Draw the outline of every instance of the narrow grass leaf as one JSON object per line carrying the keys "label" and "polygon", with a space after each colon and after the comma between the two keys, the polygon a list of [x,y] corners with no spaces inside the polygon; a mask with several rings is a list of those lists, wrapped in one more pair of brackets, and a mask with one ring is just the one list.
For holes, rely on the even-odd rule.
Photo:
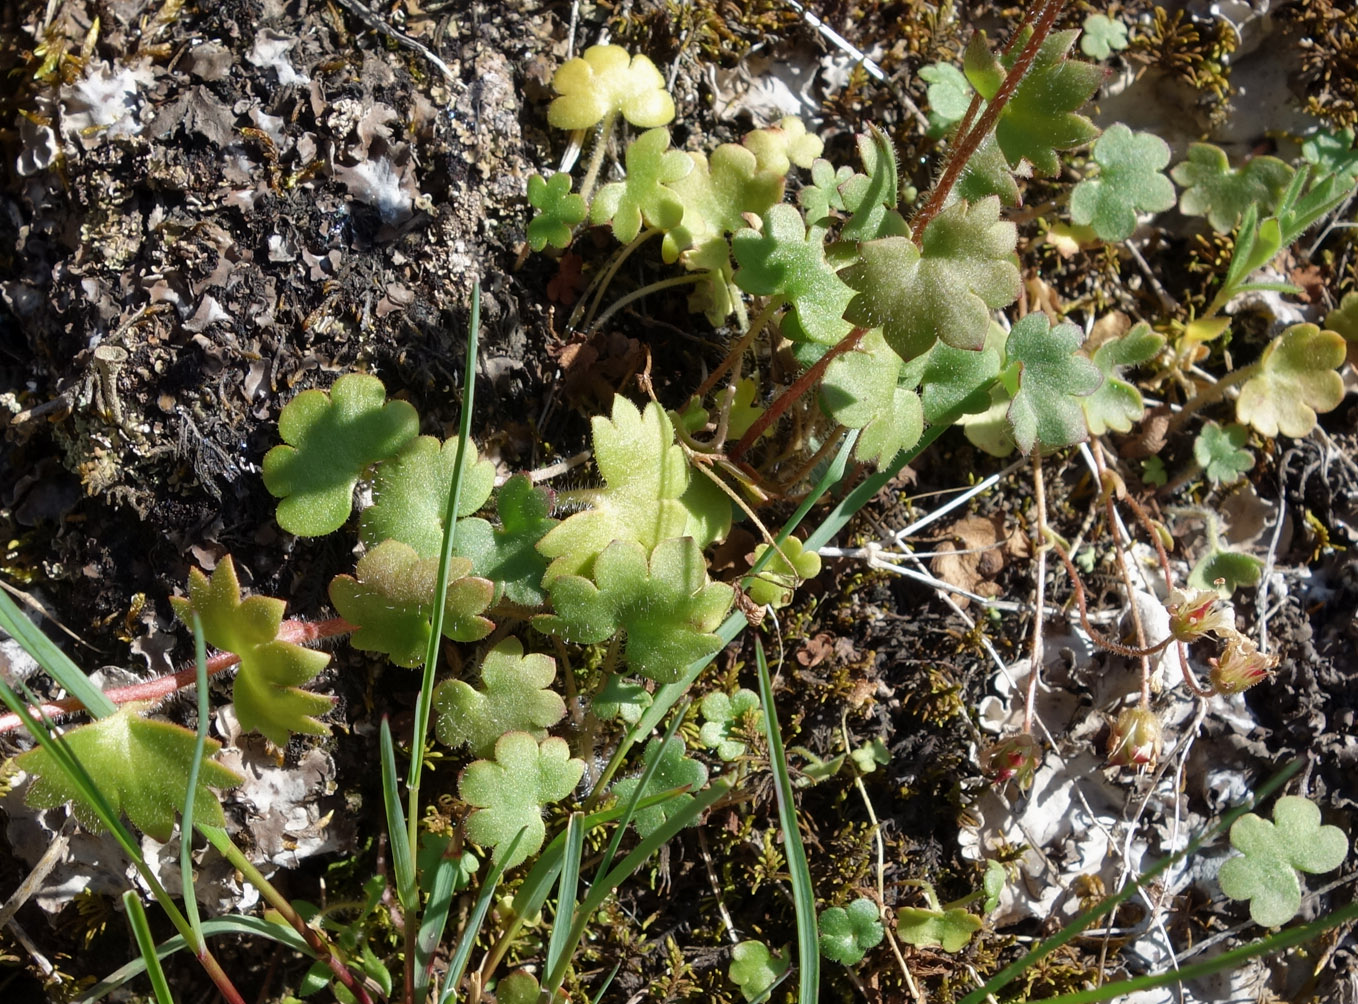
{"label": "narrow grass leaf", "polygon": [[[492,867],[479,893],[468,921],[447,971],[438,1004],[445,1004],[456,997],[456,991],[461,982],[473,948],[492,903],[504,870],[503,861]],[[506,859],[511,858],[525,832],[521,830],[507,846]]]}
{"label": "narrow grass leaf", "polygon": [[17,605],[4,591],[0,591],[0,627],[21,645],[56,683],[81,702],[94,718],[105,717],[114,713],[118,709],[72,660],[39,628],[26,617]]}
{"label": "narrow grass leaf", "polygon": [[415,999],[425,1000],[430,983],[432,959],[443,937],[460,867],[459,858],[444,854],[440,858],[433,875],[428,899],[423,912],[416,942],[415,977]]}
{"label": "narrow grass leaf", "polygon": [[384,714],[380,728],[380,751],[383,797],[398,895],[402,908],[409,919],[417,905],[417,884],[411,849],[407,836],[407,824],[399,794],[393,743],[388,720]]}
{"label": "narrow grass leaf", "polygon": [[572,921],[575,914],[585,831],[582,814],[574,811],[569,818],[566,830],[561,872],[558,887],[558,903],[547,950],[546,969],[551,973],[563,960],[563,954],[566,950]]}
{"label": "narrow grass leaf", "polygon": [[617,852],[626,829],[635,817],[638,805],[647,787],[663,758],[663,751],[676,733],[686,715],[687,705],[684,705],[672,720],[662,740],[661,751],[645,768],[635,789],[624,805],[619,824],[601,860],[596,873],[598,878],[606,875]]}
{"label": "narrow grass leaf", "polygon": [[140,952],[146,973],[151,983],[154,996],[158,1004],[174,1004],[174,999],[171,993],[163,968],[157,955],[155,942],[139,895],[135,891],[129,890],[123,894],[123,902],[129,926],[132,930]]}
{"label": "narrow grass leaf", "polygon": [[[303,939],[293,930],[257,917],[241,916],[230,916],[205,920],[201,926],[204,935],[210,937],[218,935],[257,936],[265,938],[311,958],[316,957]],[[138,958],[127,963],[91,987],[75,1000],[75,1004],[92,1004],[118,989],[146,970],[145,958]],[[187,947],[185,939],[177,934],[155,947],[155,958],[162,960]]]}
{"label": "narrow grass leaf", "polygon": [[201,945],[203,938],[201,924],[194,887],[193,846],[194,807],[199,777],[206,750],[209,710],[206,663],[206,643],[200,616],[196,610],[191,614],[195,645],[195,675],[197,720],[195,749],[189,770],[184,803],[181,812],[180,866],[185,916]]}
{"label": "narrow grass leaf", "polygon": [[780,822],[784,833],[784,844],[798,930],[799,1000],[803,1004],[815,1004],[818,1000],[820,951],[814,889],[801,836],[784,747],[777,719],[770,675],[761,639],[755,638],[756,658],[765,731],[770,765],[774,775]]}

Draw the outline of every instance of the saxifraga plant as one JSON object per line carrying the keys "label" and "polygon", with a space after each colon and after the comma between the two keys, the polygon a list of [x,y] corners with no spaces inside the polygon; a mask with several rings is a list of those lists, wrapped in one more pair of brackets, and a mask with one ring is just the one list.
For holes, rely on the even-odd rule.
{"label": "saxifraga plant", "polygon": [[[1318,146],[1299,169],[1264,157],[1234,169],[1218,149],[1200,143],[1166,175],[1170,153],[1160,139],[1116,125],[1102,132],[1080,111],[1104,78],[1100,67],[1071,55],[1080,32],[1054,29],[1062,0],[1042,0],[1000,52],[978,32],[958,69],[926,77],[949,92],[931,119],[949,149],[934,188],[914,210],[902,204],[894,146],[877,129],[857,140],[858,168],[825,161],[821,142],[793,118],[708,151],[671,149],[674,104],[653,64],[616,46],[596,46],[560,68],[548,120],[590,151],[578,191],[564,172],[528,182],[533,250],[568,247],[582,225],[607,226],[622,245],[570,320],[572,327],[595,327],[645,288],[599,311],[622,262],[657,237],[662,260],[685,270],[655,287],[692,286],[691,306],[717,325],[736,319],[731,351],[688,400],[671,409],[619,395],[591,424],[598,488],[556,492],[521,474],[500,483],[471,440],[471,383],[466,386],[461,434],[444,441],[419,434],[419,416],[370,375],[352,374],[288,402],[262,472],[284,530],[304,537],[334,533],[351,520],[355,485],[370,483],[375,501],[358,516],[364,555],[329,587],[338,619],[305,626],[285,620],[283,600],[242,596],[230,557],[208,576],[195,572],[175,611],[221,654],[203,660],[202,676],[236,665],[233,699],[240,724],[283,746],[294,734],[325,735],[330,698],[307,688],[330,658],[305,643],[336,634],[403,667],[425,667],[402,808],[390,731],[383,727],[383,773],[398,900],[405,915],[404,1000],[459,994],[471,944],[466,930],[447,973],[432,972],[452,893],[473,882],[465,844],[488,851],[494,872],[533,862],[471,985],[488,985],[523,924],[559,891],[547,967],[503,977],[501,999],[555,998],[594,909],[661,844],[744,777],[743,742],[768,721],[753,703],[727,722],[717,749],[730,768],[697,762],[673,733],[704,666],[763,610],[785,604],[853,511],[948,427],[959,424],[985,449],[1031,454],[1039,501],[1043,455],[1138,424],[1146,408],[1130,371],[1145,366],[1180,393],[1179,426],[1235,397],[1228,452],[1213,424],[1204,425],[1202,463],[1210,478],[1245,469],[1245,434],[1303,436],[1342,396],[1343,335],[1316,325],[1294,325],[1275,335],[1256,360],[1205,383],[1199,366],[1232,322],[1223,310],[1238,292],[1292,289],[1254,274],[1344,199],[1352,185],[1352,136]],[[1177,206],[1237,236],[1216,298],[1196,317],[1159,317],[1092,348],[1076,325],[1038,312],[1001,320],[1020,294],[1019,230],[1004,214],[1020,200],[1024,177],[1055,178],[1085,150],[1083,178],[1065,194],[1070,220],[1097,241],[1124,241],[1144,215]],[[199,784],[228,786],[235,780],[187,748],[191,735],[147,716],[147,704],[193,681],[186,675],[107,694],[71,687],[74,699],[35,710],[49,716],[85,708],[99,720],[68,732],[69,763],[42,749],[21,756],[37,805],[72,800],[85,821],[107,825],[121,813],[152,836],[168,836],[189,791],[181,765],[203,762]],[[1109,750],[1115,762],[1148,764],[1162,742],[1146,684],[1150,654],[1215,635],[1225,644],[1204,694],[1233,693],[1266,677],[1273,663],[1238,632],[1213,591],[1177,592],[1169,599],[1172,635],[1157,645],[1094,640],[1143,661],[1141,698],[1119,718]],[[457,782],[462,823],[430,882],[418,874],[421,765],[431,722],[440,743],[471,756]],[[386,966],[298,921],[297,930],[320,961],[311,981],[358,1001],[381,991]],[[566,645],[600,646],[600,671],[574,746],[561,735]],[[707,557],[735,520],[748,517],[766,539],[749,571],[730,583],[713,578]],[[858,902],[832,921],[827,951],[842,961],[861,958],[890,918]],[[1027,726],[983,754],[997,778],[1030,778],[1042,751]],[[865,466],[877,467],[803,541],[789,535],[821,495]],[[583,833],[616,822],[611,844],[587,896],[576,898]],[[1160,527],[1113,470],[1104,467],[1101,506],[1127,505],[1158,546]],[[475,648],[467,678],[435,679],[443,640]],[[603,179],[605,155],[620,118],[643,131],[624,146],[620,178]],[[82,763],[109,801],[101,816],[65,776]],[[774,533],[757,515],[764,501],[799,499],[798,513]],[[1080,576],[1040,513],[1040,555],[1053,550],[1070,571],[1084,613]],[[773,394],[767,364],[781,345],[799,369]],[[200,824],[220,828],[217,803],[194,788]],[[617,741],[601,771],[585,765],[605,730]],[[566,830],[549,834],[543,811],[556,804],[572,809]],[[1090,55],[1116,49],[1125,39],[1101,22]],[[711,727],[744,693],[701,702]],[[800,912],[799,945],[817,944],[815,913]],[[942,907],[894,923],[912,938]],[[614,865],[629,820],[641,843]],[[494,880],[480,886],[479,918],[488,910]],[[1236,883],[1255,897],[1264,878]],[[474,372],[475,320],[466,372]],[[642,772],[614,781],[630,761]],[[976,920],[957,908],[956,929]],[[805,172],[788,201],[791,172]],[[558,659],[532,650],[555,643]]]}

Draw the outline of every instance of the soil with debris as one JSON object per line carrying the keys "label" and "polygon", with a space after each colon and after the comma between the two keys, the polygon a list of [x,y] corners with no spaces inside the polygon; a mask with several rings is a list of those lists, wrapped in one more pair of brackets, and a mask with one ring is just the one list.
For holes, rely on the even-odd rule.
{"label": "soil with debris", "polygon": [[[248,590],[284,598],[299,617],[326,617],[329,579],[353,568],[349,536],[296,540],[278,529],[258,470],[287,400],[353,370],[372,372],[419,410],[427,434],[455,430],[471,281],[484,284],[475,440],[505,472],[534,468],[586,447],[589,415],[635,383],[650,351],[662,400],[676,405],[722,355],[727,334],[687,311],[683,290],[635,303],[589,339],[565,329],[565,316],[612,239],[587,233],[560,257],[525,254],[526,178],[558,160],[563,144],[545,125],[552,73],[571,50],[571,3],[318,3],[307,0],[19,2],[0,11],[0,281],[1,573],[75,634],[57,639],[106,686],[171,672],[192,648],[168,608],[193,566],[209,569],[231,554]],[[781,719],[802,766],[879,737],[891,755],[855,786],[840,779],[798,789],[813,874],[820,894],[839,903],[877,886],[872,813],[885,839],[887,904],[922,905],[914,880],[928,878],[945,902],[977,890],[984,859],[1001,855],[1018,869],[986,933],[958,955],[904,946],[904,959],[928,999],[952,1000],[1017,952],[1014,939],[1044,932],[1186,839],[1293,757],[1307,762],[1296,790],[1348,829],[1358,804],[1354,611],[1358,605],[1358,404],[1352,396],[1305,442],[1281,441],[1252,470],[1232,524],[1240,544],[1269,559],[1268,589],[1236,606],[1252,635],[1263,622],[1283,665],[1273,681],[1202,716],[1169,674],[1157,700],[1173,738],[1161,772],[1143,778],[1102,765],[1110,714],[1136,685],[1134,667],[1093,649],[1066,606],[1048,620],[1039,714],[1056,746],[1028,797],[996,791],[981,775],[977,752],[1018,715],[1033,626],[1032,486],[1025,467],[924,533],[919,550],[989,548],[983,559],[935,558],[932,573],[980,595],[1010,601],[990,611],[850,560],[834,561],[782,621]],[[871,120],[890,131],[909,181],[925,190],[936,162],[917,120],[921,65],[958,56],[973,27],[1004,31],[1002,4],[964,3],[951,21],[923,2],[824,4],[819,12],[893,79],[882,87],[785,3],[639,2],[578,9],[575,50],[607,31],[672,76],[678,107],[675,146],[706,147],[789,113],[803,114],[837,161],[849,164],[853,133]],[[731,999],[729,915],[741,935],[781,947],[796,940],[770,786],[673,842],[650,881],[627,886],[577,961],[582,992],[622,964],[606,1000]],[[236,834],[297,899],[344,899],[386,864],[375,725],[385,713],[407,728],[417,677],[339,646],[322,686],[340,697],[328,741],[294,740],[282,760],[220,713],[214,729],[257,785],[226,800]],[[0,934],[0,992],[6,1001],[60,999],[135,955],[114,904],[129,880],[114,847],[24,808],[18,791],[0,803],[0,901],[12,894],[59,831],[71,848]],[[1083,986],[1108,950],[1107,975],[1162,970],[1207,938],[1227,948],[1257,933],[1199,870],[1167,878],[1160,900],[1118,913],[1113,944],[1091,937],[1030,974],[1029,998]],[[1292,1000],[1358,1000],[1358,954],[1348,931],[1319,947],[1186,993],[1201,1002],[1243,992]],[[966,473],[1004,468],[951,432],[852,527],[855,541],[883,537],[923,514]],[[1090,253],[1066,261],[1050,255],[1028,295],[1155,313],[1135,261]],[[1161,104],[1139,108],[1171,143],[1207,133],[1246,146],[1267,130],[1209,106],[1153,53],[1127,54],[1118,66],[1154,76]],[[246,996],[267,1001],[297,985],[303,961],[223,938],[218,957]],[[1052,526],[1070,540],[1085,534],[1097,484],[1075,453],[1046,463]],[[900,963],[881,948],[854,972],[826,963],[826,1000],[908,1000]],[[1191,237],[1161,234],[1144,251],[1176,296],[1208,281],[1177,266]],[[223,867],[202,880],[221,912],[256,908],[250,889]],[[1090,609],[1117,609],[1120,583],[1096,542]],[[1352,863],[1304,908],[1310,917],[1352,897]],[[669,272],[638,254],[618,279],[617,295]],[[170,976],[186,1001],[208,985],[197,965],[176,956]],[[712,680],[750,685],[748,652],[719,658]],[[1279,6],[1279,34],[1251,57],[1257,65],[1288,51],[1287,3]],[[1064,571],[1048,566],[1048,604],[1071,599]],[[435,770],[430,797],[455,790],[455,768]],[[1325,265],[1333,281],[1351,261],[1352,245]],[[167,710],[192,723],[191,704],[177,697]],[[22,676],[21,656],[5,647],[0,661]],[[1191,552],[1193,525],[1174,524]],[[1124,3],[1129,23],[1150,9]],[[1029,216],[1023,238],[1043,237]]]}

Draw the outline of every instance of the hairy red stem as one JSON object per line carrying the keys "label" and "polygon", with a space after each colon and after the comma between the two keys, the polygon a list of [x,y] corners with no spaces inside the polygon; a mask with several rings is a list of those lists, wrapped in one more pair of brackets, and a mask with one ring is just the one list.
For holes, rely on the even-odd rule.
{"label": "hairy red stem", "polygon": [[[124,687],[110,689],[104,694],[116,705],[142,701],[159,701],[180,690],[194,685],[196,680],[196,666],[190,662],[186,668],[172,674]],[[289,620],[280,625],[277,640],[304,645],[315,643],[324,639],[352,633],[358,626],[339,618],[316,622]],[[84,705],[74,697],[29,707],[29,713],[35,717],[54,717],[68,715],[84,709]],[[238,664],[239,656],[225,651],[209,657],[206,664],[207,676],[212,676]],[[16,729],[23,723],[16,714],[0,715],[0,734]]]}
{"label": "hairy red stem", "polygon": [[985,138],[994,128],[1004,108],[1029,70],[1064,5],[1064,0],[1048,0],[1032,23],[1032,34],[978,121],[958,142],[949,157],[943,173],[928,200],[910,222],[911,237],[918,246],[921,242],[923,231],[943,208],[949,195],[969,161]]}
{"label": "hairy red stem", "polygon": [[856,328],[832,347],[777,398],[763,414],[755,421],[727,455],[729,460],[738,461],[766,430],[786,412],[788,408],[819,380],[830,363],[836,358],[855,348],[868,332],[868,328]]}

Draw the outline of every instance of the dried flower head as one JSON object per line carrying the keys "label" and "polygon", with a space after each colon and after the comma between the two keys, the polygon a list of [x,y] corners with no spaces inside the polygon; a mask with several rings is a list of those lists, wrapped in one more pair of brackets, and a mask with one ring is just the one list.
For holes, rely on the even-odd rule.
{"label": "dried flower head", "polygon": [[1261,653],[1254,642],[1242,636],[1230,638],[1222,655],[1217,659],[1211,660],[1210,680],[1213,686],[1219,693],[1229,695],[1238,694],[1268,678],[1278,661],[1276,656]]}
{"label": "dried flower head", "polygon": [[1225,603],[1215,591],[1205,590],[1184,591],[1177,588],[1171,591],[1167,607],[1170,617],[1170,633],[1177,641],[1192,642],[1212,633],[1229,639],[1236,636],[1234,613],[1230,605]]}
{"label": "dried flower head", "polygon": [[1158,758],[1162,745],[1162,728],[1159,718],[1147,708],[1136,707],[1126,709],[1120,714],[1110,734],[1108,742],[1108,755],[1110,763],[1125,766],[1143,766],[1154,765]]}
{"label": "dried flower head", "polygon": [[983,772],[997,784],[1002,784],[1016,779],[1020,787],[1025,789],[1031,786],[1035,773],[1042,761],[1042,750],[1037,740],[1030,733],[1020,733],[1003,738],[980,752],[980,764]]}

